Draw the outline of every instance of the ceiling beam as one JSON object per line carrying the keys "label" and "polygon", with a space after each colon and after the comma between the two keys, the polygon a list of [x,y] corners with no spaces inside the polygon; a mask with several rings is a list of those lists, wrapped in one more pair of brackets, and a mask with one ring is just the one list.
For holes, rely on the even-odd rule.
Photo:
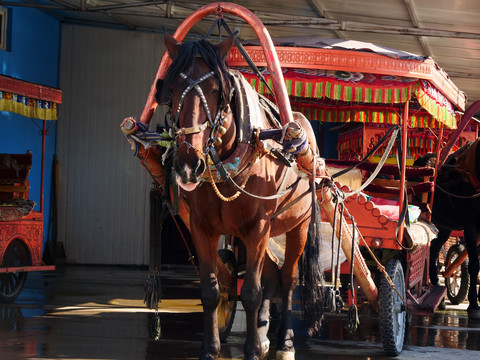
{"label": "ceiling beam", "polygon": [[[313,8],[320,18],[330,18],[325,10],[325,8],[321,0],[308,0],[308,2],[312,8]],[[341,39],[345,39],[345,35],[341,32],[337,30],[332,30],[336,37]]]}
{"label": "ceiling beam", "polygon": [[[404,0],[404,2],[408,11],[411,20],[414,27],[417,28],[421,28],[420,22],[419,22],[416,9],[415,6],[414,0]],[[418,36],[417,38],[423,50],[424,54],[433,57],[433,54],[427,42],[426,41],[423,36]]]}
{"label": "ceiling beam", "polygon": [[114,5],[98,6],[87,7],[87,11],[106,11],[118,9],[129,8],[140,7],[164,4],[167,2],[165,1],[146,1],[142,2],[135,2],[119,4]]}
{"label": "ceiling beam", "polygon": [[[59,0],[52,0],[52,2],[56,3],[66,8],[66,9],[77,10],[79,8],[65,1]],[[83,3],[83,0],[82,1]]]}
{"label": "ceiling beam", "polygon": [[[307,27],[315,29],[322,29],[334,31],[342,31],[361,32],[416,36],[433,37],[454,38],[471,39],[480,40],[480,33],[462,32],[398,26],[374,24],[365,22],[347,21],[314,17],[306,17],[290,16],[283,14],[259,12],[253,11],[261,17],[266,17],[262,20],[265,25],[272,25],[298,27]],[[39,3],[3,1],[0,0],[0,5],[13,6],[32,7],[71,12],[81,11],[57,5]],[[149,16],[156,19],[163,18],[167,18],[164,10],[158,10],[145,13],[139,11],[129,12],[129,15],[145,16]],[[192,9],[202,7],[197,4],[178,2],[170,2],[176,7]],[[145,6],[146,2],[137,2],[129,5],[141,6]],[[166,3],[163,1],[151,1],[147,4],[152,5],[156,3]],[[168,18],[175,18],[182,19],[186,16],[175,16],[173,15]],[[121,15],[121,13],[111,9],[111,14],[117,14]],[[106,11],[100,10],[96,7],[98,11]],[[237,22],[242,23],[239,19]],[[270,19],[273,17],[277,19]]]}

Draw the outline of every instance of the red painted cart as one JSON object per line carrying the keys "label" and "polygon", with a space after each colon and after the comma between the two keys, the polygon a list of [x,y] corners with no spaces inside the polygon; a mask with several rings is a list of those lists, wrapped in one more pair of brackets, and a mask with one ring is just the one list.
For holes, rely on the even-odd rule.
{"label": "red painted cart", "polygon": [[[258,36],[260,46],[245,46],[255,65],[268,67],[267,81],[275,93],[275,99],[279,108],[282,126],[293,120],[291,107],[304,113],[309,119],[336,122],[355,122],[381,124],[397,124],[401,129],[400,167],[386,164],[380,169],[388,178],[371,189],[365,188],[363,193],[348,194],[350,189],[339,186],[341,190],[323,186],[316,192],[321,203],[324,218],[341,236],[340,242],[347,261],[336,268],[344,275],[354,274],[355,279],[342,295],[350,305],[360,306],[366,303],[379,311],[383,345],[388,355],[397,355],[402,349],[408,312],[431,313],[435,310],[445,293],[445,288],[431,286],[428,279],[429,243],[435,232],[428,222],[428,206],[432,203],[435,177],[435,168],[415,168],[407,166],[409,130],[434,128],[438,138],[443,139],[444,127],[452,129],[447,145],[442,148],[440,140],[434,147],[438,154],[436,166],[442,163],[469,121],[475,109],[468,110],[463,118],[459,112],[464,110],[466,97],[431,59],[402,58],[356,49],[318,48],[274,46],[264,26],[254,14],[239,5],[227,3],[214,3],[201,8],[185,20],[173,35],[180,42],[194,24],[210,14],[220,16],[224,13],[236,15],[249,24]],[[431,195],[420,200],[425,221],[415,233],[397,218],[407,199],[421,191]],[[155,149],[139,149],[138,157],[159,184],[163,183],[163,170]],[[156,106],[153,96],[155,89],[155,80],[139,122],[148,125]],[[365,173],[375,172],[377,164],[369,161],[361,163],[355,158],[352,162],[332,161],[335,166],[357,166]],[[385,209],[372,200],[371,195],[397,202],[389,208],[396,210],[397,219],[387,216]],[[233,49],[228,60],[229,66],[242,67],[248,65],[240,52]],[[229,279],[230,273],[219,260],[219,280],[230,289],[235,280]],[[245,70],[244,74],[258,92],[270,95],[253,74]],[[169,58],[165,53],[155,79],[163,78],[169,64]],[[134,131],[135,125],[132,119],[125,119],[121,129],[127,134]],[[349,217],[342,215],[334,202],[343,197],[344,213],[353,215],[355,226]],[[180,202],[180,217],[188,224],[188,207]],[[332,277],[332,286],[338,288],[345,278],[340,275],[334,282]],[[370,85],[355,79],[371,80]],[[232,293],[227,293],[227,299],[231,299]],[[363,132],[360,140],[367,139]]]}
{"label": "red painted cart", "polygon": [[47,133],[47,120],[57,120],[57,104],[61,104],[62,94],[60,90],[35,84],[4,76],[0,76],[0,110],[13,112],[32,118],[43,120],[42,136],[41,163],[41,183],[39,211],[33,210],[35,203],[29,199],[29,175],[34,155],[30,152],[23,154],[0,154],[0,301],[12,301],[19,295],[23,288],[28,271],[54,270],[56,266],[47,266],[42,262],[44,215],[43,199],[44,177],[45,137]]}

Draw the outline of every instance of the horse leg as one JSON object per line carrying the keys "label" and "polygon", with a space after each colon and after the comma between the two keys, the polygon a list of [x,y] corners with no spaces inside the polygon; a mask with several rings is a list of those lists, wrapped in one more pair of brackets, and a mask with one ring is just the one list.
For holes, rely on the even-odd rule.
{"label": "horse leg", "polygon": [[278,334],[276,359],[280,360],[294,359],[295,355],[294,342],[294,332],[292,326],[292,298],[296,283],[296,273],[298,260],[302,254],[306,241],[309,221],[305,221],[287,234],[285,257],[285,261],[281,271],[282,297],[282,315],[280,329]]}
{"label": "horse leg", "polygon": [[201,290],[201,300],[203,308],[203,322],[204,328],[201,355],[200,360],[212,360],[217,358],[221,348],[217,320],[217,309],[220,299],[220,293],[216,273],[216,262],[218,237],[209,237],[202,233],[200,229],[196,228],[191,233],[199,261],[200,284]]}
{"label": "horse leg", "polygon": [[278,267],[266,254],[264,262],[264,265],[262,273],[262,286],[263,292],[262,301],[258,315],[258,331],[261,343],[262,351],[262,355],[268,354],[270,342],[268,338],[268,333],[270,325],[270,308],[278,282]]}
{"label": "horse leg", "polygon": [[478,275],[480,267],[478,256],[477,239],[478,233],[475,228],[475,224],[464,229],[464,234],[468,255],[469,260],[468,269],[470,280],[470,285],[468,293],[469,306],[467,310],[470,319],[480,320],[480,307],[478,301],[480,298],[480,292],[478,295],[476,287]]}
{"label": "horse leg", "polygon": [[[243,238],[247,254],[247,261],[244,282],[240,295],[243,306],[245,310],[247,327],[247,334],[244,348],[245,360],[257,360],[262,358],[262,348],[258,328],[258,315],[262,299],[261,276],[269,231],[267,230],[267,236],[261,236],[261,231],[252,231],[250,236]],[[259,229],[266,227],[265,221],[259,221],[257,225]]]}
{"label": "horse leg", "polygon": [[429,273],[430,281],[432,285],[438,285],[439,280],[438,277],[438,268],[437,266],[439,255],[440,250],[446,242],[450,236],[451,230],[442,229],[440,229],[437,237],[431,241],[430,246],[429,269]]}

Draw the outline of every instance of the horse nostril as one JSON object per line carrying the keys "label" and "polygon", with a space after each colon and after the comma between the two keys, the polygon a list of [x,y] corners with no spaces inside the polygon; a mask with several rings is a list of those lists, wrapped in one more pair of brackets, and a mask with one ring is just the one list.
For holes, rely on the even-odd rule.
{"label": "horse nostril", "polygon": [[200,176],[205,170],[205,161],[203,159],[199,159],[197,163],[196,169],[194,171],[195,176]]}

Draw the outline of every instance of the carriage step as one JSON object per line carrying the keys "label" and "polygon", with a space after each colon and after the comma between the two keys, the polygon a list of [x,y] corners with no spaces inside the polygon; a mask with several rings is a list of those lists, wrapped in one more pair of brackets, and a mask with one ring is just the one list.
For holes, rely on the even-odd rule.
{"label": "carriage step", "polygon": [[420,308],[425,311],[430,311],[433,313],[438,307],[441,302],[444,298],[447,290],[445,286],[432,286],[432,287],[429,292],[425,297],[421,304],[420,303]]}

